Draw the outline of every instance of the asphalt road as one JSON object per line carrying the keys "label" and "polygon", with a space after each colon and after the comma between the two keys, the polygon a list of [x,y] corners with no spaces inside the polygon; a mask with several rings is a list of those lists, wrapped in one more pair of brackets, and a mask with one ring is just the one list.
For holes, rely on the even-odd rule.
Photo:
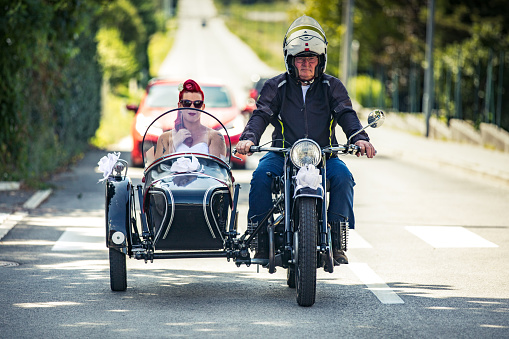
{"label": "asphalt road", "polygon": [[[506,201],[508,188],[485,184],[473,178],[461,177],[380,155],[374,160],[353,158],[346,159],[357,181],[355,208],[359,227],[351,237],[349,255],[352,264],[340,266],[333,275],[319,271],[316,304],[310,308],[299,307],[295,300],[295,291],[286,287],[286,273],[281,269],[271,276],[264,268],[258,274],[256,266],[239,268],[223,259],[161,260],[146,264],[142,261],[128,260],[128,288],[126,292],[110,292],[108,258],[104,242],[104,186],[96,182],[102,175],[93,170],[102,152],[89,152],[72,171],[59,175],[54,182],[57,188],[48,200],[18,223],[0,242],[0,261],[17,262],[19,266],[0,267],[0,333],[2,338],[62,337],[136,337],[145,335],[153,338],[230,336],[247,337],[337,337],[360,338],[399,337],[459,338],[504,337],[508,332],[509,290],[507,281],[509,242]],[[245,214],[250,170],[234,172],[242,187],[241,209]],[[130,169],[133,181],[139,182],[142,172],[138,169]]]}
{"label": "asphalt road", "polygon": [[[351,234],[348,254],[351,262],[336,269],[334,275],[319,271],[316,304],[309,308],[298,307],[294,291],[286,286],[286,272],[280,268],[273,276],[255,266],[239,268],[223,259],[161,260],[146,264],[142,261],[128,260],[128,288],[126,292],[111,292],[109,284],[109,267],[104,237],[104,185],[96,182],[103,176],[96,171],[97,162],[106,152],[91,151],[71,170],[54,177],[55,190],[49,199],[21,219],[0,242],[0,262],[18,263],[18,266],[0,266],[0,338],[139,337],[161,338],[174,337],[201,337],[390,338],[500,338],[509,336],[509,285],[508,281],[509,229],[508,187],[481,180],[477,177],[403,160],[393,154],[380,151],[375,159],[349,157],[345,159],[356,180],[355,203],[357,230]],[[240,206],[242,222],[246,213],[250,174],[250,169],[233,173],[242,186]],[[206,28],[201,27],[201,18],[188,15],[183,20],[201,31],[222,26],[221,21],[211,18]],[[185,6],[197,9],[206,8],[210,2],[184,1]],[[132,168],[129,173],[135,183],[141,180],[142,170]],[[220,74],[227,74],[229,69],[239,72],[232,62]],[[194,69],[212,69],[197,62]],[[187,34],[187,39],[196,43],[197,36]],[[381,128],[370,133],[375,141]],[[224,36],[210,33],[208,40]],[[208,48],[201,51],[206,56],[214,50]],[[129,159],[129,154],[122,150],[122,158]],[[257,70],[249,68],[246,74]]]}

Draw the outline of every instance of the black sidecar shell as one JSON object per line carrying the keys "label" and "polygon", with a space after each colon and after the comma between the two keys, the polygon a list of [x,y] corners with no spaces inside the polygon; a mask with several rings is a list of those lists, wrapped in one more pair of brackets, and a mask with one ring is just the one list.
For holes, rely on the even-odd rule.
{"label": "black sidecar shell", "polygon": [[131,210],[131,206],[133,202],[132,196],[133,186],[129,177],[110,176],[107,181],[105,187],[105,198],[106,236],[106,244],[108,248],[113,248],[127,255],[132,243],[131,239],[132,235],[130,230]]}
{"label": "black sidecar shell", "polygon": [[170,156],[154,164],[146,171],[145,180],[144,208],[149,229],[154,236],[154,250],[223,250],[232,200],[232,179],[229,166],[211,156],[203,155],[192,155],[199,159],[201,167],[200,171],[189,173],[173,173],[168,170],[174,161],[183,155]]}

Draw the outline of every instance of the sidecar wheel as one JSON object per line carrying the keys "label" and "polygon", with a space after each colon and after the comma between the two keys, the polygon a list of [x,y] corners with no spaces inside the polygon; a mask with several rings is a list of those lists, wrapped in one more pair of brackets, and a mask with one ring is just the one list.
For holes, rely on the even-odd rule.
{"label": "sidecar wheel", "polygon": [[127,288],[126,260],[126,255],[123,253],[114,249],[110,248],[109,251],[110,273],[110,285],[112,291],[125,291]]}
{"label": "sidecar wheel", "polygon": [[298,258],[296,268],[296,279],[297,301],[300,306],[311,306],[315,303],[316,287],[317,255],[317,238],[316,234],[317,230],[318,222],[316,211],[316,201],[312,198],[300,198],[296,209],[299,213],[298,230]]}
{"label": "sidecar wheel", "polygon": [[289,287],[290,288],[295,288],[296,286],[296,279],[295,270],[295,266],[292,265],[288,267],[287,272],[287,284]]}

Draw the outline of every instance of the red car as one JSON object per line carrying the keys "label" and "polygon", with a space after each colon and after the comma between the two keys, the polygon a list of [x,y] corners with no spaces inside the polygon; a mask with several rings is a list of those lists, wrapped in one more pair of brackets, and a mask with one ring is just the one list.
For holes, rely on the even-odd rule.
{"label": "red car", "polygon": [[[143,166],[141,147],[142,140],[147,128],[152,121],[161,114],[177,107],[178,99],[178,85],[185,81],[179,81],[163,79],[153,79],[149,83],[139,106],[133,105],[126,105],[127,109],[136,112],[131,128],[131,132],[133,141],[133,149],[131,153],[131,162],[133,166]],[[224,124],[228,131],[233,148],[237,143],[246,123],[245,117],[235,103],[234,98],[230,90],[223,84],[215,83],[199,82],[200,86],[204,93],[205,99],[205,110],[215,116]],[[232,157],[232,165],[236,168],[245,168],[245,156],[241,155],[237,155],[241,160]]]}

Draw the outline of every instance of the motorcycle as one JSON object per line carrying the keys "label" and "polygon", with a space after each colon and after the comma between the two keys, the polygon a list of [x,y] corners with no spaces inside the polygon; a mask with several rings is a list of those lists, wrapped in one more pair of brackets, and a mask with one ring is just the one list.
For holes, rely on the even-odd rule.
{"label": "motorcycle", "polygon": [[356,154],[360,149],[350,142],[354,136],[369,127],[380,127],[385,119],[385,113],[380,110],[375,110],[368,115],[368,125],[352,135],[344,145],[321,147],[313,140],[304,138],[297,141],[290,147],[284,148],[276,147],[250,146],[251,153],[272,151],[284,155],[284,168],[282,177],[272,177],[273,206],[258,224],[248,224],[250,236],[246,241],[253,250],[257,250],[258,245],[253,237],[261,231],[263,227],[267,228],[269,247],[268,272],[274,274],[277,265],[287,269],[287,283],[289,287],[296,288],[298,305],[309,306],[314,305],[316,292],[316,274],[317,268],[323,267],[326,272],[333,273],[334,265],[332,250],[333,240],[335,246],[346,252],[349,226],[347,220],[340,222],[337,236],[333,239],[331,227],[327,221],[326,166],[326,156],[333,154]]}
{"label": "motorcycle", "polygon": [[[231,159],[234,155],[227,130],[218,119],[206,112],[195,108],[179,108],[164,113],[155,119],[148,127],[143,138],[142,149],[144,168],[142,183],[135,188],[127,174],[128,169],[127,162],[116,155],[109,155],[100,160],[100,167],[104,172],[105,189],[106,245],[109,249],[110,286],[113,291],[125,291],[127,287],[127,257],[150,262],[156,259],[205,258],[223,257],[239,266],[257,264],[267,267],[270,273],[274,273],[277,266],[287,269],[287,285],[297,289],[297,303],[302,306],[314,305],[316,290],[316,269],[322,267],[332,274],[333,267],[331,231],[326,219],[327,204],[324,160],[326,155],[331,153],[354,154],[358,151],[357,146],[350,144],[351,137],[347,144],[320,148],[313,140],[301,139],[289,148],[251,146],[251,152],[275,151],[285,155],[285,167],[284,176],[273,178],[275,199],[273,207],[256,227],[251,226],[242,234],[238,233],[238,213],[237,208],[240,185],[235,183],[231,167]],[[159,138],[164,134],[178,129],[180,113],[187,112],[201,113],[202,124],[222,134],[224,138],[224,154],[214,154],[192,149],[160,155],[157,150]],[[299,169],[312,164],[323,173],[320,187],[298,187],[295,177]],[[269,259],[251,258],[251,251],[257,248],[257,234],[266,226],[269,236]],[[380,126],[385,118],[383,111],[375,110],[368,117],[368,125],[357,133],[367,128]],[[345,250],[348,226],[342,225],[341,245]]]}

